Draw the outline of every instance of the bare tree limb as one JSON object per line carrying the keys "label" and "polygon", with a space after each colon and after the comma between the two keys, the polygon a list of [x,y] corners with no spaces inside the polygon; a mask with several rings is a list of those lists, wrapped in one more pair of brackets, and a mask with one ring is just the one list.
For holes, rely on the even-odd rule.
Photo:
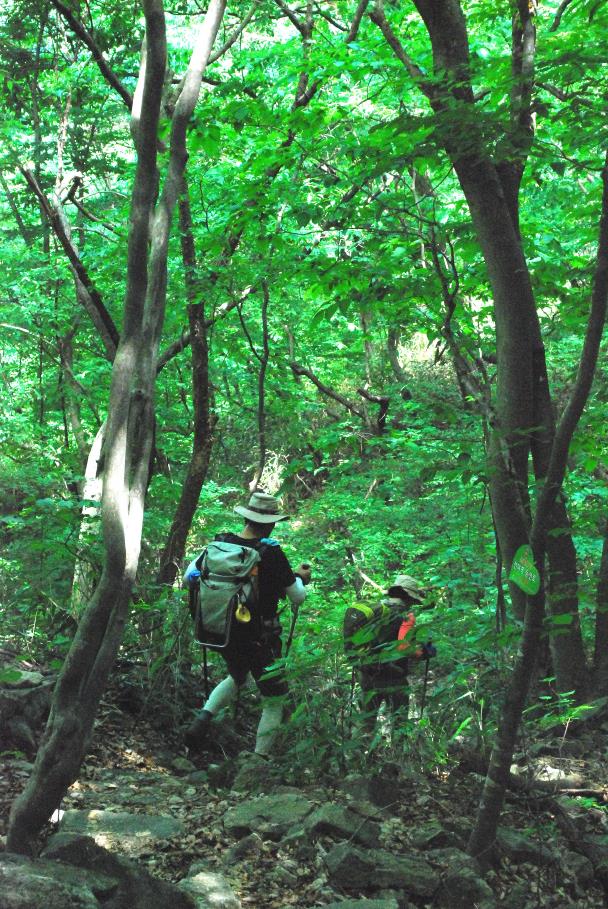
{"label": "bare tree limb", "polygon": [[54,7],[66,21],[71,29],[83,42],[89,49],[101,73],[108,83],[119,95],[130,111],[134,100],[130,93],[121,82],[108,64],[90,32],[85,27],[74,15],[68,6],[60,0],[50,0]]}
{"label": "bare tree limb", "polygon": [[[184,330],[180,338],[171,344],[159,357],[157,361],[157,374],[167,365],[167,363],[190,345],[191,339],[191,335],[189,330]],[[248,287],[237,297],[223,304],[216,311],[213,316],[209,317],[205,322],[206,330],[234,309],[239,307],[254,291],[254,287]]]}

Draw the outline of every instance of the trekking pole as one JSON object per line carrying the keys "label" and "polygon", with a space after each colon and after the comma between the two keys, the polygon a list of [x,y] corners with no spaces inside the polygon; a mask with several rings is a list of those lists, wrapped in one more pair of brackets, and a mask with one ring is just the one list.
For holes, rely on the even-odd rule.
{"label": "trekking pole", "polygon": [[204,683],[205,695],[206,701],[209,697],[209,681],[208,670],[207,647],[203,645],[203,655],[204,677]]}
{"label": "trekking pole", "polygon": [[423,716],[426,701],[426,697],[430,656],[426,656],[425,669],[423,685],[423,691],[421,701],[421,705],[419,717],[419,720],[421,720]]}
{"label": "trekking pole", "polygon": [[299,611],[299,608],[294,606],[292,609],[292,619],[289,633],[288,638],[286,644],[285,657],[287,658],[290,650],[294,634]]}
{"label": "trekking pole", "polygon": [[349,707],[348,723],[349,725],[349,736],[352,731],[353,719],[354,699],[356,679],[356,671],[353,665],[351,676]]}

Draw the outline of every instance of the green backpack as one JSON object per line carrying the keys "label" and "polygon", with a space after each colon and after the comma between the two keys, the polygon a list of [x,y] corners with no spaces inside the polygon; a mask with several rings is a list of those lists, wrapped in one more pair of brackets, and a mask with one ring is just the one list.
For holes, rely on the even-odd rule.
{"label": "green backpack", "polygon": [[194,635],[199,642],[213,650],[221,650],[227,647],[236,624],[246,627],[252,638],[259,636],[261,621],[258,608],[258,567],[266,544],[262,543],[255,546],[244,546],[228,542],[218,535],[189,566],[185,578],[191,592],[190,606],[194,623]]}

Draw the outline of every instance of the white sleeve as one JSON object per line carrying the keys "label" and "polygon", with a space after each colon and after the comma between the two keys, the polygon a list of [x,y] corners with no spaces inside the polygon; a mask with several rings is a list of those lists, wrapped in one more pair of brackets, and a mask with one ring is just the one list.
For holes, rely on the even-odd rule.
{"label": "white sleeve", "polygon": [[306,600],[307,592],[302,580],[300,577],[296,577],[295,583],[286,588],[286,593],[292,604],[298,606]]}

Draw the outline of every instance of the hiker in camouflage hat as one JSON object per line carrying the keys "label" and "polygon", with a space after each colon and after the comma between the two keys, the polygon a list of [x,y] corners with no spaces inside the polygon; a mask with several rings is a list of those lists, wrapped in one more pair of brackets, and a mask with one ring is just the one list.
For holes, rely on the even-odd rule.
{"label": "hiker in camouflage hat", "polygon": [[388,589],[386,598],[374,606],[358,604],[346,610],[344,621],[345,652],[353,664],[353,681],[358,676],[362,694],[362,716],[369,731],[373,730],[379,709],[384,701],[392,716],[399,709],[406,718],[409,704],[408,672],[410,659],[427,659],[436,653],[431,641],[420,647],[415,641],[415,615],[412,608],[424,602],[425,591],[419,581],[409,575],[399,574]]}
{"label": "hiker in camouflage hat", "polygon": [[[275,524],[287,519],[274,496],[257,490],[251,496],[246,506],[236,506],[233,511],[245,519],[245,528],[237,533],[220,533],[215,539],[238,546],[257,549],[260,554],[257,576],[259,622],[235,623],[227,646],[220,651],[226,663],[228,674],[211,692],[201,712],[185,733],[185,743],[191,749],[198,749],[208,741],[213,717],[237,699],[239,690],[252,675],[263,699],[263,709],[256,736],[255,754],[264,758],[269,756],[282,720],[284,700],[289,691],[283,672],[267,673],[267,669],[282,655],[281,626],[277,613],[279,602],[285,596],[295,611],[307,596],[305,587],[311,580],[311,567],[303,564],[293,570],[278,541],[271,537]],[[194,559],[186,573],[186,581],[198,561]]]}

